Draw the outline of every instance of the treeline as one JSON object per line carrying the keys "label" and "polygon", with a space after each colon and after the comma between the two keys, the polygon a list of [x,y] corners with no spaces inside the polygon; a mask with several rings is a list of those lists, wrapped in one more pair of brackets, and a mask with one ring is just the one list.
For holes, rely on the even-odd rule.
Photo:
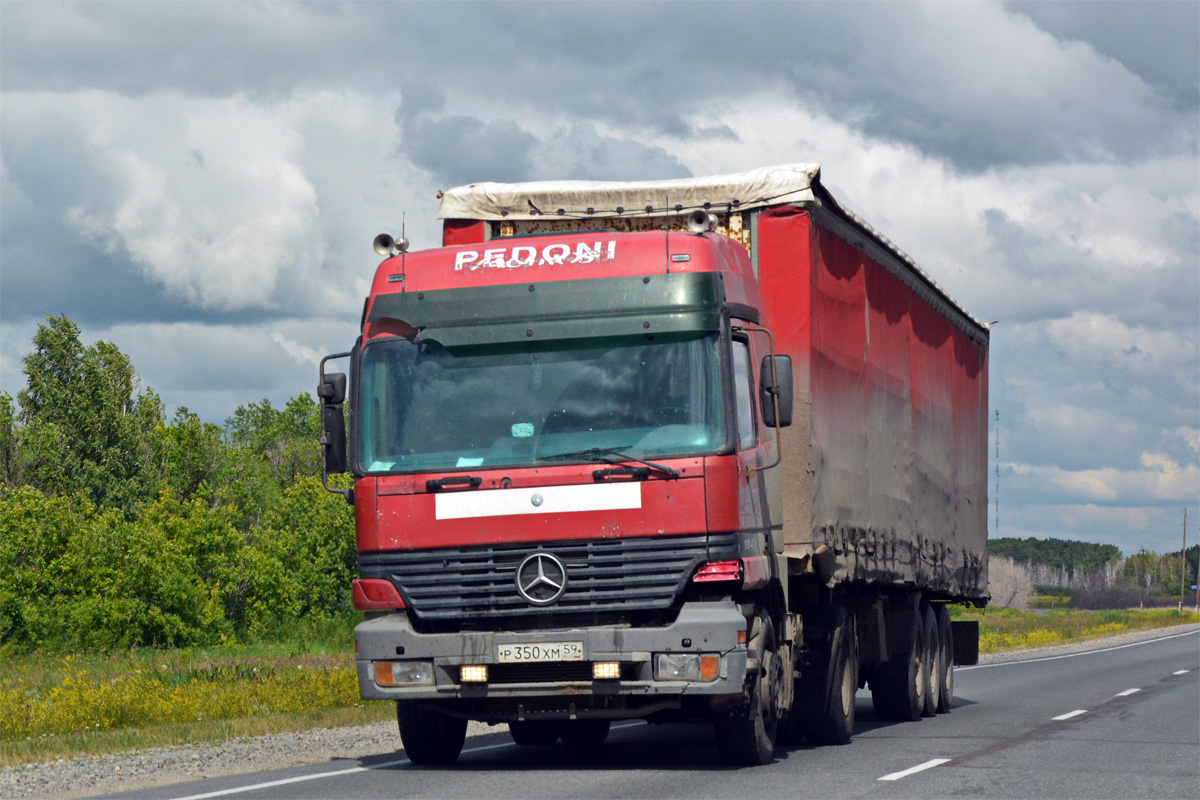
{"label": "treeline", "polygon": [[989,553],[1007,557],[1019,564],[1039,564],[1057,568],[1065,568],[1069,573],[1098,569],[1121,559],[1121,551],[1113,544],[1099,544],[1052,538],[1044,539],[1003,537],[988,540]]}
{"label": "treeline", "polygon": [[1045,594],[1055,608],[1060,604],[1075,608],[1087,609],[1174,605],[1179,602],[1181,584],[1185,589],[1184,601],[1191,597],[1190,588],[1196,581],[1200,544],[1189,547],[1185,553],[1176,552],[1163,554],[1144,551],[1124,557],[1116,546],[1057,539],[1037,539],[998,538],[989,541],[990,565],[993,602],[1021,607],[1032,597]]}
{"label": "treeline", "polygon": [[350,611],[350,582],[356,569],[352,508],[320,486],[319,415],[314,399],[302,392],[278,410],[267,400],[238,407],[222,426],[204,422],[183,407],[168,421],[158,395],[140,383],[130,360],[109,342],[83,346],[78,325],[64,317],[51,317],[39,327],[23,363],[28,385],[15,398],[0,393],[0,647],[19,651],[36,648],[107,649],[140,645],[194,645],[267,635],[298,620],[332,617]]}

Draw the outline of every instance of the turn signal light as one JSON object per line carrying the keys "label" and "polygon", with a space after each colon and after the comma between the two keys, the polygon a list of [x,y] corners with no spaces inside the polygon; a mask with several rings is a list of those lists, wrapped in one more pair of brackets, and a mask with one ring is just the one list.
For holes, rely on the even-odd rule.
{"label": "turn signal light", "polygon": [[486,683],[488,670],[486,665],[465,665],[461,667],[460,680],[464,683],[476,682],[481,683]]}
{"label": "turn signal light", "polygon": [[430,685],[434,684],[433,667],[432,661],[374,661],[375,682],[379,685],[386,687],[417,685]]}
{"label": "turn signal light", "polygon": [[355,609],[364,611],[396,609],[404,609],[405,605],[396,588],[390,581],[381,579],[355,579],[352,583],[352,601]]}
{"label": "turn signal light", "polygon": [[655,655],[654,675],[656,680],[671,681],[714,681],[720,674],[721,656],[713,654],[671,653]]}
{"label": "turn signal light", "polygon": [[710,561],[701,565],[692,578],[693,582],[741,581],[742,575],[742,565],[739,559],[719,561]]}

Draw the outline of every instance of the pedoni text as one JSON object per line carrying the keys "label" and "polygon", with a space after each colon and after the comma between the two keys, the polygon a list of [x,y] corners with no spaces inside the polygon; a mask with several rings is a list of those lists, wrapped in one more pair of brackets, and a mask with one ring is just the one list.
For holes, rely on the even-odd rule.
{"label": "pedoni text", "polygon": [[539,250],[536,246],[522,246],[490,248],[482,251],[470,250],[459,251],[456,255],[454,269],[471,271],[488,268],[511,269],[537,266],[610,262],[615,259],[616,241],[588,243],[580,242],[572,249],[570,245],[560,243],[547,245]]}

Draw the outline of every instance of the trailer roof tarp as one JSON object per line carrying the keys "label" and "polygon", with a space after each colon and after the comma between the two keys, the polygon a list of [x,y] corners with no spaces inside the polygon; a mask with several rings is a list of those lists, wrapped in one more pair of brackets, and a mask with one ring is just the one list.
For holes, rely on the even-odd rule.
{"label": "trailer roof tarp", "polygon": [[740,173],[695,178],[637,182],[601,181],[551,181],[510,184],[485,182],[458,187],[443,192],[438,216],[442,219],[513,220],[530,220],[548,216],[587,216],[590,207],[594,214],[608,216],[619,212],[632,216],[645,213],[649,206],[655,215],[679,206],[681,210],[705,208],[707,204],[723,210],[730,207],[741,210],[816,199],[812,188],[819,180],[820,166],[815,164],[793,164],[762,168]]}

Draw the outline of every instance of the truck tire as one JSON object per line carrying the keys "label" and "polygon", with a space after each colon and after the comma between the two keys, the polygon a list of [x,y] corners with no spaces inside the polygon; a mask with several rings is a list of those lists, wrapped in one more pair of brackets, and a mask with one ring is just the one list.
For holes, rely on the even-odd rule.
{"label": "truck tire", "polygon": [[855,697],[858,686],[858,651],[853,619],[840,604],[817,607],[804,615],[804,631],[817,633],[811,646],[824,651],[813,653],[813,662],[796,682],[796,709],[800,731],[810,745],[843,745],[851,742],[855,718]]}
{"label": "truck tire", "polygon": [[451,717],[426,704],[416,701],[397,701],[398,726],[405,754],[414,765],[446,765],[454,763],[460,754],[465,740],[467,721]]}
{"label": "truck tire", "polygon": [[941,647],[941,639],[936,615],[931,605],[923,602],[922,612],[925,647],[925,670],[927,687],[924,700],[922,715],[926,717],[932,717],[936,715],[939,703],[941,685],[940,678],[942,669],[943,653]]}
{"label": "truck tire", "polygon": [[516,744],[524,746],[547,746],[556,744],[560,734],[558,722],[544,720],[536,720],[532,721],[518,721],[509,723],[509,729],[511,737]]}
{"label": "truck tire", "polygon": [[954,644],[952,626],[947,606],[943,604],[938,604],[936,611],[942,659],[936,676],[940,687],[937,709],[938,713],[950,713],[953,702]]}
{"label": "truck tire", "polygon": [[558,722],[558,735],[566,746],[595,746],[603,744],[609,733],[611,721],[607,719],[577,719],[575,720],[566,720]]}
{"label": "truck tire", "polygon": [[732,765],[751,766],[765,765],[773,760],[778,724],[778,699],[781,695],[783,675],[782,663],[778,654],[772,621],[764,612],[760,612],[753,622],[749,640],[751,656],[759,659],[759,670],[748,681],[748,698],[734,704],[714,719],[714,731],[718,751],[725,762]]}
{"label": "truck tire", "polygon": [[906,650],[875,667],[870,678],[870,687],[874,709],[879,719],[891,721],[915,721],[922,716],[928,685],[928,670],[924,669],[925,647],[923,616],[919,611],[913,614]]}

